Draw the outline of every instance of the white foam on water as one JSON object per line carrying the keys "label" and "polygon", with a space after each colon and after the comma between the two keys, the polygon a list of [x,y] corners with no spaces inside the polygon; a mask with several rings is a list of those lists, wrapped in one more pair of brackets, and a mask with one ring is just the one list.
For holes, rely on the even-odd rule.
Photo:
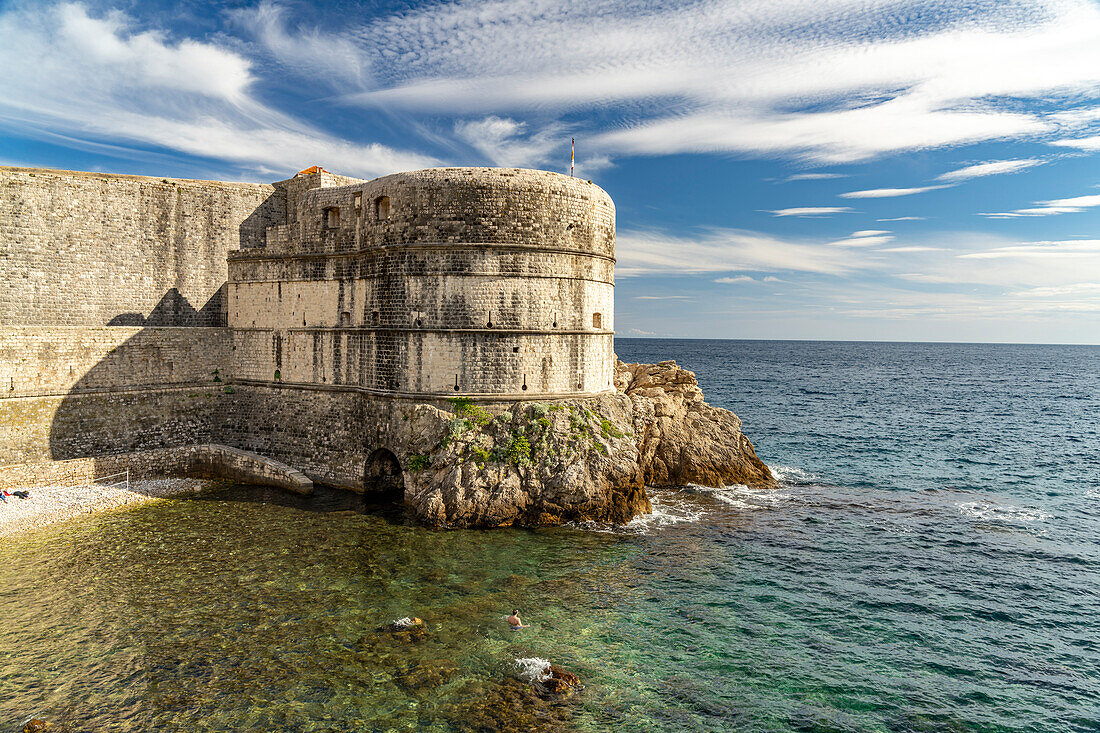
{"label": "white foam on water", "polygon": [[406,628],[414,626],[413,619],[410,617],[404,617],[393,621],[393,626],[401,628]]}
{"label": "white foam on water", "polygon": [[514,660],[514,668],[519,679],[530,683],[541,682],[551,679],[551,675],[550,668],[551,662],[546,659],[535,657],[529,658],[518,658]]}
{"label": "white foam on water", "polygon": [[692,493],[712,497],[720,502],[738,509],[754,511],[771,509],[793,499],[792,494],[766,489],[755,489],[743,484],[738,484],[722,487],[709,487],[692,484],[687,487]]}
{"label": "white foam on water", "polygon": [[796,467],[777,465],[771,465],[768,467],[781,485],[799,485],[811,483],[818,480],[818,476],[806,470]]}
{"label": "white foam on water", "polygon": [[1040,522],[1049,520],[1053,516],[1039,510],[1011,505],[996,504],[987,501],[956,502],[957,511],[966,516],[983,521],[1016,522]]}
{"label": "white foam on water", "polygon": [[654,490],[650,489],[648,493],[652,508],[652,513],[637,516],[624,525],[590,521],[578,522],[570,522],[569,526],[587,531],[612,534],[634,534],[647,535],[655,530],[682,523],[696,521],[706,515],[705,508],[678,497],[675,490]]}

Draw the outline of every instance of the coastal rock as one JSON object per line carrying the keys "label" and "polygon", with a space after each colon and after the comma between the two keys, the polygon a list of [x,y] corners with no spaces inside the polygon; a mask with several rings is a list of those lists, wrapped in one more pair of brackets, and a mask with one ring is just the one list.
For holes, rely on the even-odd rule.
{"label": "coastal rock", "polygon": [[420,618],[415,618],[408,619],[404,619],[387,624],[378,628],[377,631],[385,634],[394,639],[407,642],[414,642],[421,641],[428,637],[428,633],[423,622]]}
{"label": "coastal rock", "polygon": [[570,729],[573,716],[573,709],[570,703],[539,696],[532,690],[532,686],[515,679],[506,679],[498,683],[485,682],[471,686],[470,693],[463,702],[445,709],[444,714],[458,730],[491,733],[514,733],[518,731],[548,733]]}
{"label": "coastal rock", "polygon": [[693,373],[666,361],[656,365],[618,363],[615,392],[588,399],[510,404],[508,411],[492,411],[465,398],[451,399],[452,411],[421,403],[400,417],[404,430],[392,429],[391,434],[404,436],[403,445],[396,446],[404,468],[404,499],[422,522],[439,527],[541,526],[588,520],[621,524],[652,510],[644,486],[695,483],[717,486],[740,483],[758,486],[774,485],[774,478],[741,431],[741,423],[734,413],[707,405]]}
{"label": "coastal rock", "polygon": [[556,665],[550,664],[549,668],[550,678],[533,683],[537,692],[542,696],[558,696],[567,695],[583,689],[578,676]]}
{"label": "coastal rock", "polygon": [[416,690],[436,688],[448,682],[458,674],[459,666],[447,659],[434,659],[412,662],[399,667],[395,676],[395,680],[399,685],[408,690]]}
{"label": "coastal rock", "polygon": [[767,466],[757,456],[751,442],[741,431],[742,422],[733,412],[707,404],[693,372],[680,368],[675,361],[664,361],[654,365],[620,363],[616,367],[616,387],[630,397],[634,406],[634,427],[645,484],[660,486],[695,484],[714,487],[741,484],[763,487],[775,485],[775,480]]}
{"label": "coastal rock", "polygon": [[25,723],[22,729],[23,733],[43,733],[52,727],[50,723],[42,719],[31,719]]}

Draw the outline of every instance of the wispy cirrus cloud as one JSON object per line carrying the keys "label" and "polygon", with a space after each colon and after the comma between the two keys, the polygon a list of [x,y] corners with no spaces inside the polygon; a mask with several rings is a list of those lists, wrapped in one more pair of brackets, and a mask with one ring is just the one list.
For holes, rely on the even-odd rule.
{"label": "wispy cirrus cloud", "polygon": [[[1100,81],[1100,8],[1087,0],[978,0],[964,5],[943,0],[829,0],[817,3],[747,3],[734,0],[639,5],[622,0],[591,3],[522,0],[433,6],[383,18],[364,27],[358,36],[372,58],[397,60],[372,89],[346,97],[349,103],[460,115],[601,110],[608,124],[594,127],[592,140],[612,155],[712,152],[789,156],[821,162],[858,161],[889,153],[1019,137],[1049,139],[1082,124],[1081,100],[1095,99]],[[1047,111],[1028,111],[1018,104],[1022,98],[1044,102]]]}
{"label": "wispy cirrus cloud", "polygon": [[854,209],[847,207],[792,207],[768,211],[776,217],[823,217],[843,213],[853,213]]}
{"label": "wispy cirrus cloud", "polygon": [[908,196],[950,187],[947,185],[935,185],[930,186],[907,188],[881,188],[847,192],[838,195],[842,198],[856,199],[879,198],[884,198]]}
{"label": "wispy cirrus cloud", "polygon": [[864,252],[859,254],[843,248],[833,247],[822,241],[787,239],[752,231],[718,228],[705,230],[695,237],[672,235],[656,230],[621,231],[617,237],[616,252],[617,259],[616,274],[621,277],[655,274],[734,272],[776,272],[783,271],[837,275],[875,267],[875,263]]}
{"label": "wispy cirrus cloud", "polygon": [[991,218],[1011,218],[1048,216],[1082,212],[1088,209],[1100,206],[1100,195],[1085,195],[1081,196],[1045,201],[1035,202],[1035,206],[1007,212],[983,213],[979,215]]}
{"label": "wispy cirrus cloud", "polygon": [[800,173],[793,174],[785,178],[783,182],[811,181],[840,179],[848,176],[845,174],[833,173]]}
{"label": "wispy cirrus cloud", "polygon": [[258,80],[252,61],[233,49],[213,43],[185,39],[173,42],[163,31],[139,29],[120,11],[94,16],[83,3],[66,3],[32,8],[12,8],[0,14],[0,125],[29,136],[71,136],[74,146],[112,141],[127,145],[153,146],[264,170],[292,173],[305,161],[326,163],[352,175],[371,176],[435,163],[432,157],[398,150],[375,143],[359,143],[337,138],[259,101],[252,90]]}
{"label": "wispy cirrus cloud", "polygon": [[1096,151],[1100,151],[1100,134],[1088,137],[1063,139],[1050,141],[1050,144],[1062,147],[1070,147],[1089,152]]}
{"label": "wispy cirrus cloud", "polygon": [[991,161],[969,165],[940,175],[937,180],[954,183],[981,177],[1014,173],[1043,164],[1043,160],[1031,158],[1033,159],[1022,159]]}

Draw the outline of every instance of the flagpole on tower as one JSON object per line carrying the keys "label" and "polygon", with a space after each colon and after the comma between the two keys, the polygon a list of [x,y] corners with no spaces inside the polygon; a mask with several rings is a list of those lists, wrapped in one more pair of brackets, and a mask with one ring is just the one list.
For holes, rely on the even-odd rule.
{"label": "flagpole on tower", "polygon": [[574,173],[575,147],[575,138],[571,138],[571,151],[570,172],[570,176],[573,177]]}

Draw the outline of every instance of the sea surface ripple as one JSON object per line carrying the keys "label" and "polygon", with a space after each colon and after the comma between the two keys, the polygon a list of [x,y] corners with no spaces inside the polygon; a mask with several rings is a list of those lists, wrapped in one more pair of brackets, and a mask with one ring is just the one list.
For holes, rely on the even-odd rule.
{"label": "sea surface ripple", "polygon": [[[548,659],[578,674],[587,688],[573,708],[547,710],[546,729],[597,731],[1098,731],[1100,720],[1100,348],[1050,346],[638,340],[615,343],[624,361],[673,359],[697,373],[710,403],[737,411],[750,438],[781,481],[778,489],[684,487],[652,490],[655,513],[622,527],[587,525],[554,529],[434,532],[413,525],[398,511],[364,508],[337,492],[306,500],[240,486],[72,523],[5,542],[0,586],[0,730],[15,729],[33,713],[75,731],[204,731],[489,730],[477,707]],[[379,639],[375,627],[408,616],[423,618],[430,637],[418,644],[394,645]],[[518,606],[530,628],[513,634],[501,618]]]}

